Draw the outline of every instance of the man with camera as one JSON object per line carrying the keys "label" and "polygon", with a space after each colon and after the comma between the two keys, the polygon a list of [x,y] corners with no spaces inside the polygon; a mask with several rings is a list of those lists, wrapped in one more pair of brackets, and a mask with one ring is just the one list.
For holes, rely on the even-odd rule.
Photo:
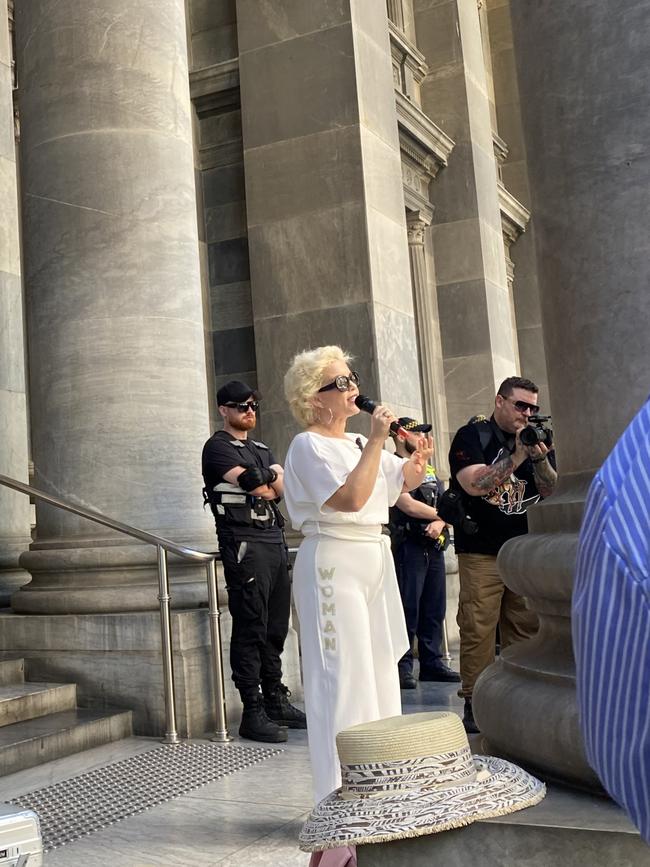
{"label": "man with camera", "polygon": [[288,689],[282,684],[281,655],[288,630],[291,592],[287,553],[283,531],[284,520],[277,505],[283,491],[283,470],[265,444],[248,438],[248,432],[254,430],[259,402],[257,393],[243,382],[230,381],[217,391],[218,410],[223,419],[223,430],[217,431],[205,444],[202,457],[205,502],[209,503],[214,514],[232,621],[230,658],[233,680],[240,693],[244,708],[239,735],[255,741],[278,742],[287,741],[287,727],[306,729],[305,714],[290,704]]}
{"label": "man with camera", "polygon": [[[412,491],[401,494],[396,503],[390,510],[390,530],[397,576],[405,617],[410,647],[398,663],[401,689],[414,689],[417,685],[413,672],[413,641],[418,636],[419,681],[460,682],[460,676],[445,664],[442,658],[441,647],[446,606],[446,580],[444,552],[449,542],[449,532],[446,524],[439,516],[436,510],[437,501],[443,489],[433,466],[428,465],[422,485]],[[420,424],[411,418],[399,418],[398,423],[405,430],[417,433],[429,433],[431,424]],[[415,448],[407,441],[392,433],[397,456],[408,458]]]}
{"label": "man with camera", "polygon": [[549,417],[539,417],[538,388],[531,380],[511,376],[501,384],[495,399],[494,413],[489,420],[479,415],[458,430],[450,447],[451,501],[457,510],[453,519],[444,508],[440,510],[454,525],[455,548],[458,555],[460,579],[459,609],[461,694],[465,699],[464,726],[469,733],[479,732],[473,717],[471,698],[474,685],[481,672],[494,661],[497,625],[499,629],[501,648],[534,635],[537,629],[537,616],[526,608],[524,600],[504,585],[496,566],[497,553],[506,541],[527,532],[527,508],[553,492],[557,478],[550,430],[543,425]]}

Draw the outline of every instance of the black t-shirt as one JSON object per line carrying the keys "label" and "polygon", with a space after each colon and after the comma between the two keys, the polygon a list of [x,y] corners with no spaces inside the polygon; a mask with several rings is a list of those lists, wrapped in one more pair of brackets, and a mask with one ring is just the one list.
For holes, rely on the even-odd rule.
{"label": "black t-shirt", "polygon": [[[470,496],[459,485],[456,476],[461,469],[476,464],[491,465],[514,451],[515,437],[502,431],[492,419],[468,424],[458,430],[451,444],[449,456],[452,484],[453,488],[462,492],[467,513],[478,525],[478,533],[469,535],[460,527],[454,527],[455,546],[457,553],[476,553],[496,555],[505,541],[528,532],[527,509],[541,499],[534,478],[532,461],[528,458],[514,471],[511,477],[485,496]],[[549,454],[549,459],[554,466],[554,458]],[[486,442],[484,448],[481,441],[482,436]]]}
{"label": "black t-shirt", "polygon": [[[224,482],[224,475],[236,466],[267,468],[277,463],[271,451],[262,443],[250,439],[240,440],[225,431],[221,430],[214,433],[204,445],[202,456],[202,470],[205,486],[210,493],[217,484]],[[229,510],[230,519],[217,519],[217,530],[220,540],[279,542],[283,540],[281,527],[274,523],[264,528],[260,527],[248,526],[246,522],[237,520],[237,508]],[[242,516],[248,517],[250,506],[241,508]]]}

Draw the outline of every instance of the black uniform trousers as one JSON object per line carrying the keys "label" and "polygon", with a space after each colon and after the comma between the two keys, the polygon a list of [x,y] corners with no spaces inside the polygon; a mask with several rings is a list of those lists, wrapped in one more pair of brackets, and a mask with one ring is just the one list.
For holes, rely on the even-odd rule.
{"label": "black uniform trousers", "polygon": [[228,595],[228,603],[232,621],[230,660],[233,680],[245,704],[258,696],[260,684],[265,692],[279,685],[282,677],[281,656],[288,631],[291,595],[291,582],[289,574],[287,552],[284,544],[252,541],[234,541],[220,538],[220,548]]}
{"label": "black uniform trousers", "polygon": [[413,673],[413,657],[412,648],[414,638],[417,634],[420,671],[441,666],[441,646],[446,606],[446,577],[443,552],[420,542],[407,538],[399,545],[395,557],[396,572],[404,610],[410,648],[400,660],[398,665],[401,675]]}

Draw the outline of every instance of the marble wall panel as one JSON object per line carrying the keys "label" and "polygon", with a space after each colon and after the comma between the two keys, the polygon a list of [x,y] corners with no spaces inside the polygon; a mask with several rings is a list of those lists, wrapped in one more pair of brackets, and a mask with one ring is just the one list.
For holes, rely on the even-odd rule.
{"label": "marble wall panel", "polygon": [[481,228],[481,245],[484,274],[486,280],[507,291],[507,282],[505,260],[505,253],[500,215],[496,225],[491,221],[481,218],[480,222]]}
{"label": "marble wall panel", "polygon": [[466,141],[462,141],[455,144],[448,167],[437,176],[431,192],[432,198],[435,202],[435,220],[437,224],[451,223],[475,217],[478,210],[478,192],[474,182],[473,149],[471,143]]}
{"label": "marble wall panel", "polygon": [[237,27],[234,22],[207,30],[203,30],[192,35],[191,42],[191,70],[198,70],[238,57]]}
{"label": "marble wall panel", "polygon": [[[5,390],[9,392],[25,393],[25,361],[23,341],[23,303],[20,273],[10,273],[0,270],[0,347],[2,347],[2,362],[0,366],[0,391]],[[2,219],[0,226],[7,221]]]}
{"label": "marble wall panel", "polygon": [[415,0],[417,35],[417,43],[419,50],[429,58],[435,58],[435,68],[452,67],[463,63],[463,49],[458,36],[458,15],[455,0],[442,0],[436,3],[423,3]]}
{"label": "marble wall panel", "polygon": [[497,383],[492,373],[493,367],[493,358],[491,353],[477,354],[468,356],[454,357],[445,357],[444,364],[449,428],[451,435],[473,415],[479,413],[490,415],[493,410]]}
{"label": "marble wall panel", "polygon": [[490,346],[489,324],[486,300],[486,287],[483,278],[438,286],[438,306],[444,327],[441,331],[441,340],[444,357],[453,357],[469,355],[473,352],[484,353],[489,352]]}
{"label": "marble wall panel", "polygon": [[355,87],[355,65],[353,39],[349,24],[325,29],[293,39],[286,43],[277,43],[245,54],[246,61],[240,63],[240,81],[242,105],[256,106],[254,111],[243,111],[243,133],[246,150],[275,141],[303,136],[317,132],[358,122],[358,109]]}
{"label": "marble wall panel", "polygon": [[[26,424],[27,410],[25,393],[0,387],[0,473],[24,482],[28,482],[27,428]],[[0,596],[3,586],[1,567],[7,566],[7,547],[23,540],[25,550],[29,543],[29,497],[0,486]],[[18,553],[12,566],[17,567]]]}
{"label": "marble wall panel", "polygon": [[202,176],[204,207],[208,209],[228,203],[242,201],[244,200],[244,168],[241,162],[217,167],[203,171]]}
{"label": "marble wall panel", "polygon": [[350,0],[352,24],[356,33],[361,33],[376,44],[377,48],[384,54],[384,58],[391,67],[390,58],[390,44],[388,22],[388,12],[386,3],[382,3],[379,8],[375,0]]}
{"label": "marble wall panel", "polygon": [[362,125],[360,135],[363,164],[363,179],[365,198],[368,207],[380,212],[401,226],[404,226],[404,197],[401,164],[395,148]]}
{"label": "marble wall panel", "polygon": [[[20,270],[20,255],[17,214],[17,187],[16,164],[14,159],[0,156],[0,200],[5,211],[5,218],[0,220],[0,272],[7,272],[11,274],[17,274]],[[13,213],[13,218],[9,217]]]}
{"label": "marble wall panel", "polygon": [[213,29],[223,25],[236,23],[236,0],[199,0],[188,0],[190,33]]}
{"label": "marble wall panel", "polygon": [[222,284],[247,282],[250,276],[248,256],[248,242],[246,237],[241,237],[210,243],[208,247],[209,267],[209,278],[211,286]]}
{"label": "marble wall panel", "polygon": [[255,344],[253,326],[218,330],[213,333],[213,345],[215,372],[219,375],[229,374],[233,378],[241,371],[255,369]]}
{"label": "marble wall panel", "polygon": [[534,224],[531,223],[526,231],[511,248],[510,253],[515,267],[514,296],[518,329],[523,329],[541,325],[541,312],[534,240]]}
{"label": "marble wall panel", "polygon": [[421,386],[419,372],[417,342],[413,316],[376,302],[373,306],[377,362],[380,388],[382,400],[392,407],[410,407],[417,418],[421,413]]}
{"label": "marble wall panel", "polygon": [[373,300],[413,318],[413,300],[407,239],[405,226],[394,222],[382,213],[368,207],[367,215],[368,237],[368,245],[370,253],[370,266],[373,289]]}
{"label": "marble wall panel", "polygon": [[251,294],[249,282],[224,284],[211,287],[210,294],[211,309],[210,316],[211,330],[220,330],[232,328],[240,328],[250,326],[253,321]]}
{"label": "marble wall panel", "polygon": [[321,0],[317,3],[311,3],[304,0],[285,0],[280,4],[270,0],[237,0],[240,49],[242,53],[272,44],[286,41],[318,31],[336,27],[350,21],[351,13],[351,0]]}
{"label": "marble wall panel", "polygon": [[481,228],[479,220],[475,218],[460,221],[433,225],[431,230],[436,258],[436,273],[438,286],[449,284],[482,279],[484,275],[481,242]]}
{"label": "marble wall panel", "polygon": [[247,232],[247,222],[246,205],[244,200],[240,200],[209,208],[204,210],[205,231],[206,239],[208,243],[237,238],[245,236]]}
{"label": "marble wall panel", "polygon": [[10,97],[12,90],[12,78],[10,66],[0,60],[0,93],[6,94],[9,98],[6,104],[6,110],[0,111],[0,159],[6,158],[11,161],[15,161],[14,121],[13,110]]}
{"label": "marble wall panel", "polygon": [[307,219],[303,216],[249,228],[249,242],[254,254],[251,258],[253,300],[256,317],[281,316],[314,309],[326,309],[348,303],[352,305],[368,298],[369,264],[366,256],[360,255],[360,250],[367,249],[367,231],[363,204],[353,203],[338,208],[311,213]]}
{"label": "marble wall panel", "polygon": [[248,185],[246,202],[249,226],[253,226],[335,207],[342,204],[360,200],[364,194],[364,183],[359,126],[355,124],[347,127],[327,130],[314,134],[281,141],[262,147],[246,149],[246,170],[256,180]]}

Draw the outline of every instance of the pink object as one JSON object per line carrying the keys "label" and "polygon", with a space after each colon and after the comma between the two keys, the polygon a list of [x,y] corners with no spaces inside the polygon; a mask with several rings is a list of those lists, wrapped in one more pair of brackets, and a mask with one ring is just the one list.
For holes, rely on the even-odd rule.
{"label": "pink object", "polygon": [[311,856],[309,867],[357,867],[356,850],[354,846],[348,847],[340,847],[319,852],[314,852]]}

